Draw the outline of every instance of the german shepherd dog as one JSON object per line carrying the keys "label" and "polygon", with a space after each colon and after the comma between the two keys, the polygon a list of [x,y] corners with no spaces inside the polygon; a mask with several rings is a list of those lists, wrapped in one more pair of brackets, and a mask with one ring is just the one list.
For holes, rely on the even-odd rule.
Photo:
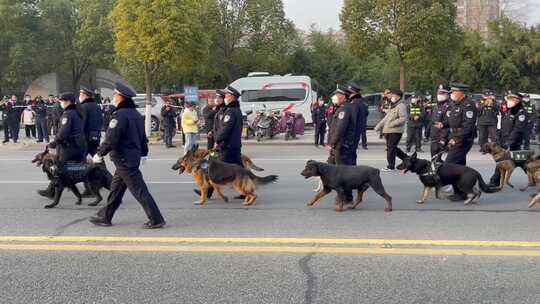
{"label": "german shepherd dog", "polygon": [[54,188],[54,193],[53,202],[45,206],[45,208],[53,208],[57,206],[65,188],[70,188],[77,198],[76,205],[80,205],[82,202],[82,197],[76,185],[77,183],[84,182],[88,183],[92,192],[96,195],[96,200],[88,206],[97,206],[103,199],[99,191],[103,188],[110,190],[110,186],[112,181],[112,176],[105,166],[105,164],[98,164],[88,163],[89,167],[86,172],[86,176],[81,180],[69,180],[57,174],[57,160],[55,155],[50,153],[47,147],[44,152],[37,154],[32,161],[37,167],[41,166],[43,171],[51,182]]}
{"label": "german shepherd dog", "polygon": [[358,190],[358,195],[351,209],[355,209],[363,200],[363,196],[366,190],[370,187],[378,194],[386,200],[386,205],[385,212],[392,212],[392,199],[385,190],[380,177],[380,171],[374,168],[365,166],[337,166],[311,160],[309,160],[304,169],[300,174],[306,178],[315,177],[320,177],[323,187],[318,193],[308,204],[309,208],[313,206],[322,198],[328,194],[333,190],[337,192],[336,205],[336,211],[340,212],[344,211],[344,206],[346,202],[345,193],[351,190]]}
{"label": "german shepherd dog", "polygon": [[531,175],[528,174],[527,165],[531,160],[532,162],[533,152],[531,151],[526,151],[530,153],[528,158],[524,160],[516,160],[512,159],[509,151],[503,148],[499,145],[495,143],[488,143],[484,145],[484,151],[492,156],[493,159],[496,163],[496,169],[500,171],[501,175],[500,184],[501,191],[505,184],[513,188],[515,187],[510,183],[510,179],[516,167],[521,167],[528,175],[528,185],[525,189],[528,187],[536,185]]}
{"label": "german shepherd dog", "polygon": [[[254,204],[257,198],[255,191],[256,185],[263,185],[276,182],[278,178],[277,174],[264,177],[259,177],[255,175],[249,170],[234,164],[225,163],[217,159],[208,152],[200,151],[196,145],[180,159],[177,162],[172,169],[177,170],[181,173],[185,170],[192,175],[195,181],[201,190],[200,201],[195,204],[204,205],[207,199],[207,194],[210,187],[214,188],[217,193],[226,203],[230,200],[222,193],[221,187],[231,183],[233,187],[239,194],[245,196],[244,206],[250,206]],[[253,167],[253,163],[249,159],[247,167]],[[206,157],[208,159],[207,168],[205,168]],[[242,158],[247,160],[248,158]]]}
{"label": "german shepherd dog", "polygon": [[[447,185],[451,185],[465,193],[467,197],[463,205],[468,205],[474,202],[478,202],[482,193],[497,193],[501,188],[492,188],[487,185],[479,172],[469,167],[461,165],[446,163],[442,163],[435,171],[430,161],[417,158],[417,152],[410,156],[398,148],[397,155],[403,162],[397,166],[397,170],[402,170],[406,173],[410,171],[417,174],[424,187],[423,193],[421,199],[416,202],[419,204],[424,204],[434,188],[436,191],[436,196],[439,200],[439,192],[441,188]],[[478,184],[480,191],[476,186]]]}
{"label": "german shepherd dog", "polygon": [[[521,189],[521,191],[526,191],[530,186],[535,185],[540,189],[540,154],[535,154],[529,158],[525,167],[527,174],[529,182],[527,186]],[[536,193],[531,195],[532,199],[528,207],[532,208],[540,202],[540,190]]]}

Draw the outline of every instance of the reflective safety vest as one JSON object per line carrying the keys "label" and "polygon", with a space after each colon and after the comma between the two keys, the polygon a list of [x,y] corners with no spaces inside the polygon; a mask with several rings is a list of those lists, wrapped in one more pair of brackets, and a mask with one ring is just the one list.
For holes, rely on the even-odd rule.
{"label": "reflective safety vest", "polygon": [[409,112],[410,117],[414,117],[422,115],[421,114],[422,110],[420,106],[411,104]]}
{"label": "reflective safety vest", "polygon": [[529,103],[525,103],[525,108],[529,114],[533,114],[534,112],[534,110],[532,105],[529,101]]}

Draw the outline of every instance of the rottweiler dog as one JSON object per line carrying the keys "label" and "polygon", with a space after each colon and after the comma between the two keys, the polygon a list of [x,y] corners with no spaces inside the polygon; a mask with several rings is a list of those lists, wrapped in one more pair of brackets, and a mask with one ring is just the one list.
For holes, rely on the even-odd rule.
{"label": "rottweiler dog", "polygon": [[87,167],[83,174],[85,175],[78,178],[68,178],[62,174],[55,155],[50,153],[48,147],[44,152],[37,154],[32,161],[36,166],[40,166],[51,182],[51,186],[53,187],[52,196],[53,202],[45,206],[45,208],[53,208],[58,205],[63,192],[65,188],[69,188],[77,198],[76,205],[80,205],[82,202],[82,197],[76,185],[77,183],[86,182],[90,185],[90,190],[96,195],[96,200],[88,205],[91,206],[97,206],[103,199],[99,191],[103,188],[110,190],[110,186],[112,181],[112,176],[104,164],[94,164],[90,162],[86,164],[81,164],[81,166],[86,165]]}
{"label": "rottweiler dog", "polygon": [[216,156],[208,153],[202,158],[197,145],[196,145],[173,166],[173,170],[179,170],[182,168],[192,174],[195,181],[201,189],[200,201],[195,204],[203,205],[207,198],[207,191],[211,186],[226,203],[230,200],[221,192],[221,187],[230,184],[232,184],[234,190],[245,197],[244,205],[249,206],[253,205],[257,198],[255,191],[257,185],[264,185],[276,182],[278,178],[277,174],[264,177],[259,177],[255,175],[249,170],[241,167],[235,164],[226,163],[218,160]]}
{"label": "rottweiler dog", "polygon": [[[433,163],[427,160],[419,159],[416,152],[410,156],[398,148],[397,155],[403,162],[397,166],[397,170],[403,170],[405,174],[410,171],[417,174],[424,187],[423,193],[421,199],[416,202],[419,204],[424,204],[434,188],[436,191],[436,197],[439,198],[439,189],[447,185],[451,185],[467,195],[464,205],[468,205],[474,202],[478,202],[482,193],[495,193],[501,190],[497,187],[493,188],[487,185],[479,172],[469,167],[461,165],[448,163],[441,163],[434,167]],[[478,184],[480,191],[476,186]]]}
{"label": "rottweiler dog", "polygon": [[[501,174],[500,185],[501,191],[505,184],[513,188],[515,187],[510,183],[510,179],[516,167],[520,167],[527,173],[529,178],[528,183],[528,187],[535,185],[533,178],[527,172],[527,164],[535,159],[531,159],[534,155],[534,151],[516,151],[512,152],[505,149],[499,145],[495,143],[488,143],[484,145],[484,151],[492,156],[493,160],[496,162],[496,168]],[[512,153],[519,153],[519,156],[523,159],[515,159],[512,157]]]}
{"label": "rottweiler dog", "polygon": [[366,166],[350,166],[332,165],[312,160],[308,160],[304,169],[300,174],[307,179],[311,177],[320,177],[323,186],[316,196],[308,204],[309,208],[313,206],[322,198],[328,194],[333,190],[337,192],[336,205],[336,211],[340,212],[344,211],[344,207],[346,203],[345,193],[348,191],[357,190],[358,194],[354,203],[352,204],[351,209],[355,209],[363,200],[363,195],[368,188],[372,187],[375,192],[386,200],[385,212],[391,212],[393,208],[392,205],[392,199],[385,190],[380,177],[380,172],[378,169]]}

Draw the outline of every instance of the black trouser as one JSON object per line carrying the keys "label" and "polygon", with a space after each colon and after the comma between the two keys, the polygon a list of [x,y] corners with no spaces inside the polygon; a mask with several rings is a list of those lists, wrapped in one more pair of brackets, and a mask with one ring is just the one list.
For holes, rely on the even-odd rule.
{"label": "black trouser", "polygon": [[208,136],[207,139],[207,148],[208,150],[212,150],[214,148],[215,144],[214,136]]}
{"label": "black trouser", "polygon": [[426,141],[430,139],[431,133],[431,120],[425,120],[423,125],[424,129],[424,137],[426,140]]}
{"label": "black trouser", "polygon": [[[466,166],[466,160],[467,154],[471,149],[473,145],[472,139],[471,141],[456,144],[449,147],[449,151],[447,156],[445,160],[446,163],[450,163],[462,165]],[[466,198],[465,193],[459,189],[453,186],[454,190],[454,195],[459,197]]]}
{"label": "black trouser", "polygon": [[478,142],[480,146],[480,150],[483,151],[484,149],[484,145],[488,142],[488,138],[490,142],[495,143],[497,142],[497,126],[495,125],[479,125],[478,128],[479,133],[479,137]]}
{"label": "black trouser", "polygon": [[25,125],[25,132],[26,138],[30,138],[31,137],[36,138],[36,126],[34,125]]}
{"label": "black trouser", "polygon": [[3,126],[4,136],[4,140],[5,142],[9,141],[10,137],[10,133],[9,124],[7,121],[8,120],[3,120]]}
{"label": "black trouser", "polygon": [[[330,151],[330,154],[327,162],[330,164],[337,165],[356,166],[356,148],[347,146],[348,147],[338,147]],[[345,198],[347,202],[353,202],[353,195],[352,190],[345,191]]]}
{"label": "black trouser", "polygon": [[445,150],[446,146],[439,141],[432,141],[431,144],[431,155],[432,159],[435,155],[439,154],[435,160],[437,162],[442,162],[442,153],[441,152]]}
{"label": "black trouser", "polygon": [[142,175],[138,167],[128,167],[118,166],[114,174],[111,185],[111,189],[106,206],[99,210],[97,214],[100,218],[111,221],[116,211],[122,203],[122,200],[127,188],[143,208],[151,224],[158,224],[163,222],[164,220],[158,207],[153,197],[149,192]]}
{"label": "black trouser", "polygon": [[530,150],[530,145],[531,135],[533,131],[534,125],[535,124],[529,124],[529,128],[526,131],[523,138],[523,149],[526,150]]}
{"label": "black trouser", "polygon": [[100,139],[96,139],[98,140],[87,140],[87,154],[88,154],[93,157],[97,152],[98,148],[100,144]]}
{"label": "black trouser", "polygon": [[367,139],[367,127],[364,127],[363,130],[360,131],[360,138],[362,143],[362,147],[367,148],[368,144]]}
{"label": "black trouser", "polygon": [[320,124],[315,124],[315,143],[313,143],[317,146],[319,145],[324,146],[324,141],[326,130],[326,123],[318,123]]}
{"label": "black trouser", "polygon": [[37,117],[36,119],[36,123],[37,131],[38,141],[42,141],[44,140],[47,142],[49,142],[49,133],[48,129],[47,120],[45,117]]}
{"label": "black trouser", "polygon": [[395,166],[397,151],[398,146],[401,139],[402,135],[401,133],[388,133],[390,134],[385,134],[386,138],[387,154],[388,167],[386,168],[394,170]]}
{"label": "black trouser", "polygon": [[11,138],[14,142],[17,142],[19,137],[20,127],[20,125],[18,121],[11,121],[13,122],[9,122],[9,127]]}
{"label": "black trouser", "polygon": [[407,129],[407,137],[406,146],[408,151],[412,146],[414,142],[415,145],[415,149],[420,151],[422,144],[422,126],[408,126]]}
{"label": "black trouser", "polygon": [[171,126],[165,126],[164,129],[164,142],[167,147],[169,147],[173,145],[173,138],[175,134],[175,128]]}

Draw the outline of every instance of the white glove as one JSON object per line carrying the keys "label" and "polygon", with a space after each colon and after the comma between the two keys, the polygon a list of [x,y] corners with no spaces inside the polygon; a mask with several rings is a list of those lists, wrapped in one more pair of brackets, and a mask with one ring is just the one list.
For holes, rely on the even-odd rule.
{"label": "white glove", "polygon": [[148,157],[146,156],[142,157],[141,158],[141,165],[143,165],[143,167],[146,163],[148,159]]}
{"label": "white glove", "polygon": [[102,163],[103,161],[103,157],[102,157],[97,154],[95,154],[92,159],[93,162],[96,163]]}

